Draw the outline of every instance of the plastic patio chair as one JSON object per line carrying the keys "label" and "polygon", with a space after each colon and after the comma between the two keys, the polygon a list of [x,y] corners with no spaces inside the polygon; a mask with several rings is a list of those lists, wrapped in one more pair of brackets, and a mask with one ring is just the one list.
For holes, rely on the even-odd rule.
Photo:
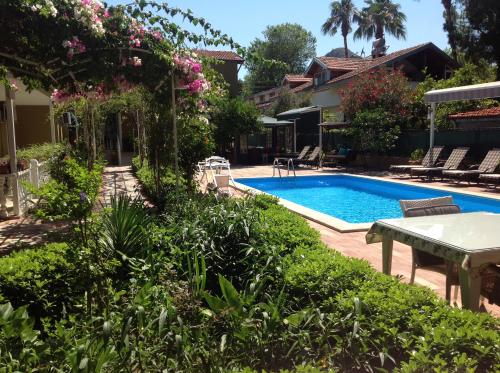
{"label": "plastic patio chair", "polygon": [[[451,296],[451,285],[459,285],[458,276],[458,269],[455,263],[446,261],[442,258],[426,252],[417,249],[412,246],[412,268],[410,284],[414,283],[417,268],[423,268],[447,275],[446,276],[446,299],[449,303]],[[404,217],[412,217],[461,213],[460,207],[454,204],[451,196],[414,200],[400,200],[400,204]],[[455,300],[456,298],[458,289],[456,287],[455,292]]]}

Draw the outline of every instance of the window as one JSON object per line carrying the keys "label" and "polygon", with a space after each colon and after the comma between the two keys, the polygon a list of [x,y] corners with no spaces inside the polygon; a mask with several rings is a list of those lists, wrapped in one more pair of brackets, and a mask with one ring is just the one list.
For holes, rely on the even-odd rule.
{"label": "window", "polygon": [[315,74],[314,77],[314,84],[315,86],[319,86],[325,83],[329,80],[330,80],[330,71],[326,69],[320,72]]}

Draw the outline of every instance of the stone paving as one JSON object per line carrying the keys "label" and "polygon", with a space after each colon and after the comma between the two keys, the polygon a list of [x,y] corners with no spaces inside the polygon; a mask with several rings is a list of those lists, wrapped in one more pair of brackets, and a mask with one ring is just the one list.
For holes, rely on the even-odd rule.
{"label": "stone paving", "polygon": [[[5,255],[17,248],[41,244],[57,238],[57,235],[63,233],[70,225],[66,222],[44,222],[27,215],[20,217],[14,217],[0,221],[0,256]],[[100,199],[100,205],[95,207],[98,208],[109,203],[112,195],[124,193],[134,198],[140,195],[136,180],[131,171],[131,166],[123,166],[119,167],[106,167],[103,174],[103,181]]]}
{"label": "stone paving", "polygon": [[[382,251],[381,244],[367,245],[365,241],[365,232],[341,233],[315,222],[309,221],[310,225],[320,232],[321,240],[331,248],[337,250],[348,256],[367,260],[378,271],[382,271]],[[401,275],[404,281],[408,282],[411,272],[411,247],[394,242],[392,270],[393,275]],[[444,299],[445,293],[445,279],[444,275],[431,271],[420,269],[416,272],[415,284],[430,287]],[[273,173],[272,166],[238,167],[232,167],[232,174],[234,178],[245,177],[270,177]],[[421,184],[446,187],[458,187],[444,182],[427,182],[395,177],[383,172],[365,172],[357,170],[348,170],[361,174],[403,181],[413,184]],[[491,190],[480,186],[463,184],[458,186],[459,190],[474,192],[500,198],[500,190]],[[330,174],[337,172],[345,172],[345,169],[321,169],[301,168],[296,171],[297,175],[307,175]],[[488,304],[485,300],[483,309],[495,315],[500,317],[500,307]],[[460,295],[458,290],[457,304],[460,304]],[[454,294],[454,289],[452,289],[452,302]]]}

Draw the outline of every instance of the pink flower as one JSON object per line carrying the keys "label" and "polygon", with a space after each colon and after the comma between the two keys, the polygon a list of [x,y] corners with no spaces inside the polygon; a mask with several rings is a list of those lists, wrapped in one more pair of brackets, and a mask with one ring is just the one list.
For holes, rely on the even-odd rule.
{"label": "pink flower", "polygon": [[110,18],[111,16],[108,10],[106,9],[105,8],[103,15],[104,18]]}
{"label": "pink flower", "polygon": [[203,86],[202,81],[198,79],[196,79],[188,85],[188,89],[190,93],[197,93],[201,91]]}
{"label": "pink flower", "polygon": [[202,67],[201,63],[194,62],[191,67],[191,70],[196,74],[201,73],[202,69]]}
{"label": "pink flower", "polygon": [[138,67],[142,66],[142,61],[139,57],[135,56],[129,60],[130,64],[136,67]]}

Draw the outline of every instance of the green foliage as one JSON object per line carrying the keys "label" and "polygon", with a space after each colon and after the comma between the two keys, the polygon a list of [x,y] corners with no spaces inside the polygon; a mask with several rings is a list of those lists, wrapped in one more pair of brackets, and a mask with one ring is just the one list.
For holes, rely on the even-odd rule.
{"label": "green foliage", "polygon": [[[163,210],[168,196],[174,192],[176,181],[174,172],[169,168],[161,168],[159,171],[161,175],[155,175],[154,170],[149,165],[148,161],[146,160],[141,161],[140,157],[135,157],[132,161],[133,170],[140,183],[143,194],[149,198],[160,210]],[[180,183],[181,187],[186,183],[181,177]]]}
{"label": "green foliage", "polygon": [[103,212],[100,223],[99,230],[100,247],[118,256],[124,255],[128,257],[141,257],[149,248],[149,227],[151,223],[150,215],[141,202],[132,200],[126,195],[121,194],[111,198],[110,206]]}
{"label": "green foliage", "polygon": [[[306,30],[298,24],[286,23],[272,26],[268,26],[263,33],[264,39],[255,39],[250,45],[249,50],[250,54],[254,54],[263,58],[262,60],[252,60],[245,62],[248,72],[244,83],[246,93],[251,94],[279,86],[285,74],[302,74],[311,58],[316,55],[316,39],[311,32]],[[270,60],[278,61],[280,64],[270,64],[266,62]]]}
{"label": "green foliage", "polygon": [[419,148],[417,149],[416,149],[411,153],[410,158],[413,161],[418,161],[423,159],[425,155],[425,153],[423,149]]}
{"label": "green foliage", "polygon": [[45,219],[67,219],[76,220],[81,219],[89,215],[98,197],[99,190],[103,169],[103,165],[99,163],[95,163],[92,169],[88,170],[86,166],[81,164],[74,158],[65,157],[51,166],[51,179],[38,189],[33,190],[34,194],[40,199],[35,207],[35,214],[39,217]]}
{"label": "green foliage", "polygon": [[351,26],[354,16],[358,11],[351,0],[343,0],[341,1],[332,1],[330,4],[330,15],[320,29],[324,35],[328,34],[332,36],[336,34],[339,29],[344,40],[344,57],[349,58],[349,51],[347,45],[347,36],[352,30]]}
{"label": "green foliage", "polygon": [[231,144],[235,141],[239,141],[239,135],[254,133],[258,133],[261,129],[261,123],[258,121],[259,113],[254,104],[246,101],[240,98],[224,98],[217,102],[213,110],[211,122],[215,126],[214,135],[215,141],[221,154],[230,149]]}
{"label": "green foliage", "polygon": [[[428,75],[423,82],[419,83],[416,89],[416,99],[423,106],[423,98],[425,92],[436,89],[442,89],[489,82],[494,80],[494,73],[491,67],[466,63],[464,66],[454,71],[452,75],[449,79],[441,80],[435,80]],[[437,104],[435,121],[438,128],[450,128],[452,124],[448,117],[451,114],[461,112],[472,111],[497,105],[496,101],[489,99],[483,100],[456,101]]]}
{"label": "green foliage", "polygon": [[14,307],[27,305],[30,314],[37,317],[61,315],[64,307],[68,312],[74,309],[76,299],[85,292],[90,282],[78,264],[80,259],[78,250],[70,248],[67,244],[60,243],[58,244],[50,244],[37,248],[29,248],[9,255],[0,259],[0,292],[5,299],[9,300]]}
{"label": "green foliage", "polygon": [[406,39],[406,28],[404,24],[406,21],[406,15],[401,10],[401,5],[397,4],[390,0],[365,0],[366,5],[362,10],[354,13],[354,21],[359,25],[354,34],[354,39],[366,38],[368,40],[372,38],[379,39],[386,33],[398,39]]}
{"label": "green foliage", "polygon": [[274,101],[270,107],[266,112],[271,116],[274,117],[281,113],[291,109],[296,108],[302,107],[311,106],[312,102],[312,96],[310,92],[306,93],[302,92],[296,93],[292,93],[290,89],[285,87],[286,88],[282,88],[278,94],[278,98]]}
{"label": "green foliage", "polygon": [[29,146],[29,147],[18,149],[16,153],[17,159],[21,160],[30,161],[31,159],[35,159],[41,162],[49,160],[58,157],[65,151],[66,145],[59,143],[54,144],[50,143],[43,143]]}
{"label": "green foliage", "polygon": [[[117,200],[92,231],[96,239],[89,254],[64,264],[72,268],[101,266],[110,251],[127,251],[128,276],[114,283],[114,273],[101,271],[99,276],[85,275],[91,283],[87,287],[97,294],[86,301],[87,311],[70,309],[71,313],[59,320],[46,320],[42,335],[35,330],[23,309],[12,312],[6,304],[0,308],[0,359],[9,369],[50,367],[62,371],[172,371],[185,372],[204,371],[251,372],[255,371],[284,372],[355,371],[448,372],[497,371],[500,351],[499,321],[489,316],[449,307],[428,288],[402,284],[398,279],[377,272],[365,261],[346,257],[326,247],[321,241],[318,232],[299,216],[278,205],[276,199],[265,195],[238,200],[227,199],[217,200],[213,196],[181,191],[165,195],[164,214],[154,223],[139,218],[144,210],[126,200]],[[14,283],[28,283],[31,275],[23,273]]]}
{"label": "green foliage", "polygon": [[493,0],[472,0],[468,1],[462,0],[458,0],[454,2],[456,15],[456,33],[457,45],[461,51],[465,52],[468,58],[477,63],[485,59],[491,64],[496,65],[496,80],[500,80],[500,49],[499,38],[500,28],[498,24],[498,18],[500,14],[500,2]]}
{"label": "green foliage", "polygon": [[394,147],[397,140],[401,132],[401,128],[399,124],[399,118],[381,108],[358,112],[348,129],[345,131],[354,141],[358,149],[367,152],[372,152],[385,153]]}

